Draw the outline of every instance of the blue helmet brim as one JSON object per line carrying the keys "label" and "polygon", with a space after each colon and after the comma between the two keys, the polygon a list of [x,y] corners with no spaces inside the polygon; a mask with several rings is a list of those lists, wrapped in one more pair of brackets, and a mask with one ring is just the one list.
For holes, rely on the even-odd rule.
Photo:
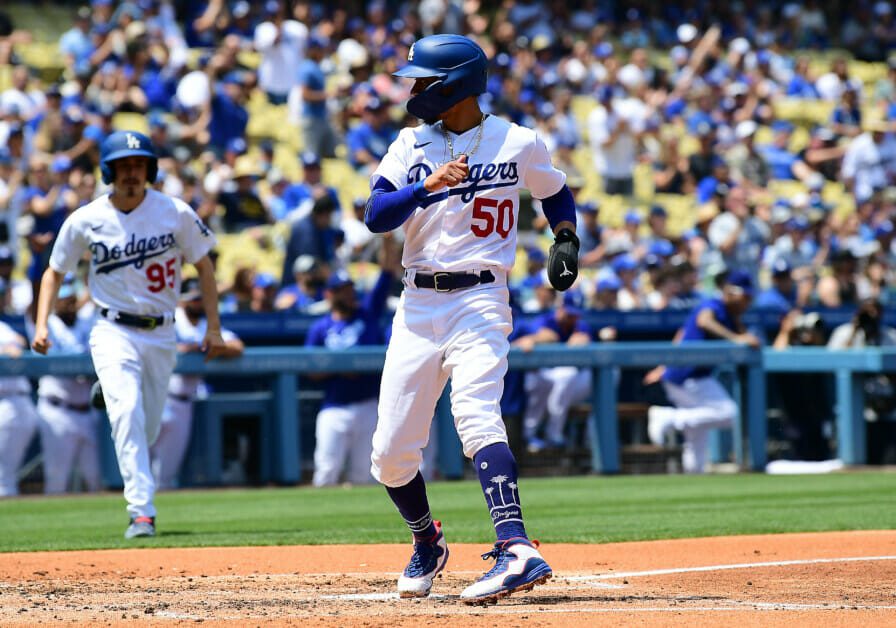
{"label": "blue helmet brim", "polygon": [[418,66],[411,64],[409,64],[393,73],[393,76],[405,78],[412,78],[416,79],[421,78],[427,78],[431,77],[442,78],[446,76],[447,72],[440,70]]}
{"label": "blue helmet brim", "polygon": [[145,157],[153,160],[157,159],[156,155],[150,151],[139,149],[125,149],[123,150],[115,151],[103,157],[101,161],[109,162],[128,157],[135,156]]}

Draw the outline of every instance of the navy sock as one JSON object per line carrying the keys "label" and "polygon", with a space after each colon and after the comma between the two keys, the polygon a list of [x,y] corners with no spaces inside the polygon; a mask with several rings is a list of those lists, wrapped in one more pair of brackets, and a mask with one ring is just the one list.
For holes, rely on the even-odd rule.
{"label": "navy sock", "polygon": [[485,447],[475,454],[473,459],[493,522],[498,540],[501,541],[516,537],[528,538],[524,526],[517,483],[518,479],[517,465],[507,443],[496,443]]}
{"label": "navy sock", "polygon": [[406,485],[399,487],[386,487],[387,492],[411,531],[416,541],[429,541],[437,532],[431,515],[427,497],[425,483],[419,470],[415,477]]}

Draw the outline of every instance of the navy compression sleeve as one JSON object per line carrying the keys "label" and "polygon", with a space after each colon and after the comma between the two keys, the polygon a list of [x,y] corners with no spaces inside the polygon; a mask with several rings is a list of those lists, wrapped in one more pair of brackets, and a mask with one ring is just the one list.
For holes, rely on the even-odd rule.
{"label": "navy compression sleeve", "polygon": [[398,190],[384,177],[380,177],[374,185],[366,205],[364,221],[369,230],[375,233],[384,233],[397,228],[402,225],[420,204],[423,199],[427,196],[427,192],[423,186],[423,180]]}
{"label": "navy compression sleeve", "polygon": [[564,184],[560,191],[554,195],[541,200],[543,211],[552,229],[561,222],[568,221],[576,225],[576,219],[575,202],[571,192],[568,187]]}

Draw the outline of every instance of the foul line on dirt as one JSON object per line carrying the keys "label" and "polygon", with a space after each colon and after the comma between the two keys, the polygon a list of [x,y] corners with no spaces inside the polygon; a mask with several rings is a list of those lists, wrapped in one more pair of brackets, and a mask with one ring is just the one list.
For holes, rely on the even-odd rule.
{"label": "foul line on dirt", "polygon": [[609,580],[621,578],[646,577],[652,576],[699,572],[703,572],[770,567],[851,562],[867,562],[896,560],[896,556],[877,556],[875,557],[855,557],[820,559],[811,559],[746,563],[693,567],[674,568],[640,571],[624,572],[577,576],[566,576],[562,578],[568,581],[576,581]]}

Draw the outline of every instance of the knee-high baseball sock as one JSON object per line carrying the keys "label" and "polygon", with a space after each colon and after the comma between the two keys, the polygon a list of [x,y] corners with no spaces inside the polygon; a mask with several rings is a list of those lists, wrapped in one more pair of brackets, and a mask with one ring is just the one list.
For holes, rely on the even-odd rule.
{"label": "knee-high baseball sock", "polygon": [[406,485],[399,487],[386,487],[387,492],[411,531],[416,541],[428,541],[437,534],[430,511],[424,480],[419,470],[415,477]]}
{"label": "knee-high baseball sock", "polygon": [[474,455],[474,462],[499,541],[517,537],[527,538],[523,520],[517,483],[518,477],[517,465],[512,453],[506,443],[496,443],[485,447]]}

